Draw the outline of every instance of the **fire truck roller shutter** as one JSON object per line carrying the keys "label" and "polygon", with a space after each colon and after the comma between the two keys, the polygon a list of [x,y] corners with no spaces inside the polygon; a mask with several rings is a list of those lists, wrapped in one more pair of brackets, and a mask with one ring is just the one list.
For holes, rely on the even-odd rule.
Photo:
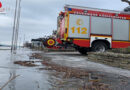
{"label": "fire truck roller shutter", "polygon": [[122,40],[127,41],[129,40],[129,20],[128,20],[114,19],[113,22],[113,40],[119,40],[124,41]]}
{"label": "fire truck roller shutter", "polygon": [[70,14],[69,17],[69,26],[68,37],[71,38],[89,38],[90,34],[90,26],[89,28],[90,24],[90,16],[78,15]]}
{"label": "fire truck roller shutter", "polygon": [[108,35],[111,35],[112,34],[111,30],[112,32],[112,24],[111,26],[112,22],[112,19],[110,18],[100,17],[96,17],[92,16],[91,21],[91,33],[94,34]]}

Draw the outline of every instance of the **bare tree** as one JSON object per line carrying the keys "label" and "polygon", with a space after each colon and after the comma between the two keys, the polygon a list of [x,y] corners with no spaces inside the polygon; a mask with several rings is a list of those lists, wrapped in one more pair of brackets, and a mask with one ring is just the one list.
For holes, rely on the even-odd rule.
{"label": "bare tree", "polygon": [[125,2],[129,4],[130,6],[130,1],[128,0],[122,0],[120,1]]}

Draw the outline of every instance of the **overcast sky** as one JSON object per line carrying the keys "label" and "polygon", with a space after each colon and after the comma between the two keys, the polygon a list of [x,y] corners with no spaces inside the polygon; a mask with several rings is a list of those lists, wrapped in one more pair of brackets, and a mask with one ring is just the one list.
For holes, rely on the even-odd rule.
{"label": "overcast sky", "polygon": [[[124,8],[128,6],[128,4],[126,3],[121,2],[121,0],[22,0],[21,7],[22,7],[21,14],[20,27],[19,38],[19,42],[23,42],[24,40],[24,36],[26,41],[30,41],[32,38],[36,38],[43,37],[43,36],[52,34],[52,30],[55,30],[57,27],[57,17],[59,12],[64,10],[64,8],[63,8],[65,4],[83,6],[97,8],[115,10],[120,10],[120,11],[124,9]],[[3,8],[10,8],[10,10],[5,14],[6,15],[0,14],[0,43],[5,44],[11,44],[12,32],[13,25],[14,13],[15,0],[0,0],[3,4]]]}

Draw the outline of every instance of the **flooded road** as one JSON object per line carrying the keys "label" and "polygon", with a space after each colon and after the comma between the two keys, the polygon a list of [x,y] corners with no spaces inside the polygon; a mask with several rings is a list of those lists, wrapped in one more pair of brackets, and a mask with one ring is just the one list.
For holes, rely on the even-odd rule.
{"label": "flooded road", "polygon": [[93,62],[90,60],[88,60],[87,56],[80,55],[78,52],[53,52],[49,53],[46,53],[44,56],[50,57],[53,62],[60,65],[69,67],[82,68],[90,72],[95,76],[96,76],[102,80],[100,82],[104,83],[110,86],[112,90],[130,90],[130,71],[128,70],[118,68],[109,66],[102,64]]}
{"label": "flooded road", "polygon": [[111,73],[124,76],[126,77],[130,77],[130,71],[128,70],[118,68],[112,67],[102,64],[93,62],[90,60],[88,60],[87,56],[80,55],[78,52],[65,52],[67,53],[63,52],[52,52],[45,55],[46,56],[47,56],[52,58],[53,62],[66,66],[77,67],[84,68],[88,70],[97,71],[109,73]]}
{"label": "flooded road", "polygon": [[[111,88],[110,90],[129,90],[130,88],[130,72],[129,70],[121,69],[93,62],[90,61],[92,60],[88,60],[87,56],[80,55],[78,52],[48,52],[34,51],[29,49],[23,48],[25,49],[19,49],[16,54],[12,55],[10,52],[10,50],[0,50],[1,57],[0,58],[0,88],[12,78],[18,75],[20,75],[6,85],[3,90],[88,90],[86,89],[81,89],[81,87],[84,87],[84,83],[90,84],[87,79],[90,77],[74,78],[76,77],[68,78],[64,78],[61,76],[65,73],[54,71],[56,70],[44,70],[46,69],[40,70],[40,68],[44,68],[47,67],[39,62],[35,63],[38,66],[31,67],[21,66],[13,63],[16,61],[41,61],[45,59],[48,59],[55,63],[55,64],[63,66],[65,68],[64,66],[76,68],[81,68],[87,71],[100,79],[100,83],[103,83],[107,85]],[[30,56],[34,53],[39,53],[41,54],[43,58],[42,59],[30,58]],[[104,90],[108,90],[110,89],[101,89]]]}
{"label": "flooded road", "polygon": [[[14,61],[23,60],[23,61],[25,60],[29,60],[29,56],[32,52],[33,53],[37,51],[32,51],[28,49],[21,49],[23,50],[19,50],[18,49],[17,54],[13,55],[11,55],[10,50],[4,50],[6,51],[0,50],[1,57],[0,58],[0,87],[1,87],[11,78],[17,75],[21,75],[19,76],[15,79],[10,82],[3,90],[47,90],[52,86],[49,86],[48,77],[47,71],[40,71],[37,69],[38,67],[25,67],[17,65],[14,65],[13,63]],[[39,66],[39,67],[43,67],[44,66]]]}

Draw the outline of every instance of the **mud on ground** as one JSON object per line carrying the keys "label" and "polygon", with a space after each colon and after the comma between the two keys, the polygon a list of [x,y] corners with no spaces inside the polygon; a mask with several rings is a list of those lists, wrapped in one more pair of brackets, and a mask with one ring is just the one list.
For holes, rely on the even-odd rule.
{"label": "mud on ground", "polygon": [[[85,70],[86,69],[76,68],[64,66],[59,65],[52,62],[50,61],[52,60],[45,60],[41,63],[47,67],[45,68],[40,68],[40,70],[49,70],[54,71],[50,74],[54,74],[52,75],[56,77],[53,77],[50,81],[52,84],[53,85],[56,87],[52,89],[57,89],[55,88],[59,89],[72,90],[111,90],[109,85],[104,83],[101,83],[100,81],[100,77],[102,76],[93,76],[92,72]],[[57,78],[57,80],[54,80],[54,78]]]}
{"label": "mud on ground", "polygon": [[[93,62],[89,61],[87,57],[79,54],[77,53],[65,53],[57,52],[53,53],[45,53],[43,56],[43,61],[48,61],[44,64],[48,64],[45,66],[49,67],[46,69],[49,69],[50,73],[54,74],[56,76],[53,76],[54,79],[56,78],[57,80],[50,80],[50,81],[54,82],[54,87],[55,86],[60,90],[60,89],[67,90],[78,90],[79,88],[83,88],[80,90],[83,90],[85,86],[88,87],[93,87],[93,80],[91,83],[90,77],[98,78],[98,80],[95,80],[94,81],[95,84],[95,81],[99,81],[97,82],[100,87],[99,83],[105,85],[106,88],[105,89],[106,90],[129,90],[130,86],[130,80],[129,75],[124,75],[129,73],[120,71],[117,68],[111,67],[97,63],[97,65]],[[87,72],[85,73],[89,74],[84,76],[84,75],[79,78],[74,76],[70,74],[67,76],[71,75],[70,76],[69,78],[64,78],[67,74],[69,72],[73,72],[73,69],[80,73],[80,71]],[[58,79],[59,83],[60,82],[64,81],[68,83],[64,83],[60,86],[55,84],[55,82],[56,84]],[[69,68],[67,73],[67,69],[64,71],[62,71],[63,68]],[[104,89],[99,89],[97,88],[93,90],[104,90]],[[88,90],[92,90],[92,88],[90,89],[85,89]],[[112,73],[110,69],[114,69],[112,71]],[[102,68],[100,71],[99,68]],[[106,70],[107,70],[108,68],[108,71],[103,71]],[[60,67],[61,69],[60,71],[59,69]],[[92,65],[96,65],[97,66],[94,66]],[[115,73],[113,72],[114,70],[115,72]],[[120,74],[123,73],[125,74]],[[73,89],[70,88],[72,87]],[[56,67],[56,71],[55,69]],[[97,70],[96,68],[97,67]],[[57,69],[58,68],[58,71]],[[87,85],[89,86],[86,86]]]}
{"label": "mud on ground", "polygon": [[[129,78],[122,76],[109,73],[107,73],[96,71],[92,71],[85,68],[74,67],[68,66],[64,66],[64,64],[61,65],[59,62],[58,65],[56,61],[54,62],[52,58],[54,54],[52,54],[52,57],[47,54],[43,53],[37,53],[30,55],[31,60],[36,59],[34,58],[38,58],[41,60],[40,63],[43,63],[41,64],[46,67],[41,68],[37,67],[40,71],[44,70],[48,71],[49,76],[49,80],[48,81],[52,87],[50,90],[130,90],[125,88],[129,88],[129,84],[130,82]],[[67,60],[68,59],[70,59],[66,57],[71,57],[78,58],[70,54],[66,55],[67,54],[64,54],[60,56],[65,56]],[[80,58],[84,58],[87,56],[82,56]],[[31,62],[33,63],[35,64],[36,62]],[[63,61],[65,59],[64,57]],[[61,59],[60,61],[62,61]],[[30,63],[30,62],[32,61],[28,62]]]}
{"label": "mud on ground", "polygon": [[39,68],[39,70],[45,70],[50,71],[49,73],[51,77],[50,77],[49,81],[52,87],[53,87],[52,90],[61,90],[59,89],[67,90],[111,90],[109,84],[106,84],[99,81],[101,81],[101,77],[103,77],[102,75],[96,76],[98,75],[93,75],[95,74],[91,72],[81,68],[77,68],[64,66],[57,64],[51,61],[51,59],[47,57],[43,57],[40,53],[33,53],[30,57],[31,61],[16,61],[15,60],[14,64],[18,64],[24,66],[31,67],[38,66],[35,64],[37,61],[32,61],[34,59],[43,59],[43,61],[38,61],[39,62],[40,62],[45,66],[47,67],[43,68]]}
{"label": "mud on ground", "polygon": [[22,66],[33,67],[37,66],[35,63],[35,61],[15,61],[14,64],[17,64]]}
{"label": "mud on ground", "polygon": [[[14,64],[17,64],[23,66],[30,67],[34,67],[39,65],[35,64],[41,62],[39,63],[43,62],[40,60],[36,60],[37,59],[42,59],[42,55],[41,57],[40,53],[32,53],[29,57],[30,60],[23,61],[17,60],[19,61],[14,61]],[[34,59],[35,59],[35,60],[34,60]]]}

